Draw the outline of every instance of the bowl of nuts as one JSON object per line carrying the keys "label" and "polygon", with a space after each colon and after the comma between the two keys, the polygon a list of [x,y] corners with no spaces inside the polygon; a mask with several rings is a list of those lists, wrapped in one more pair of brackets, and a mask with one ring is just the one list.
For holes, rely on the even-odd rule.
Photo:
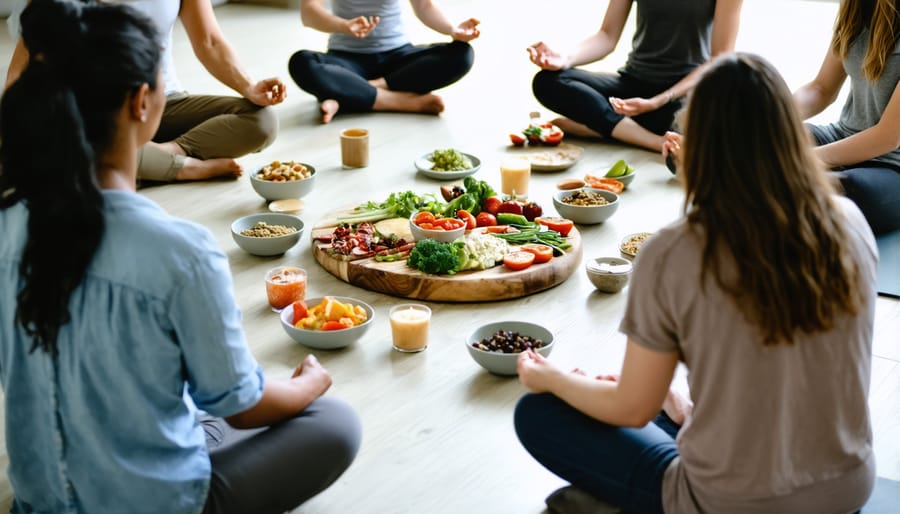
{"label": "bowl of nuts", "polygon": [[569,219],[578,224],[597,224],[606,221],[615,213],[619,206],[619,198],[617,194],[607,190],[590,188],[580,188],[582,189],[557,191],[553,198],[553,203],[558,213],[563,217]]}
{"label": "bowl of nuts", "polygon": [[652,232],[640,232],[627,235],[620,241],[620,252],[622,256],[627,259],[632,260],[636,257],[641,247],[648,238],[652,236]]}
{"label": "bowl of nuts", "polygon": [[300,218],[289,214],[271,213],[259,213],[242,217],[233,222],[231,226],[232,238],[239,247],[251,254],[259,256],[270,256],[283,254],[299,241],[304,225]]}
{"label": "bowl of nuts", "polygon": [[517,374],[517,359],[522,352],[530,349],[539,353],[544,356],[550,355],[553,345],[553,336],[551,332],[542,326],[533,323],[517,321],[503,321],[483,325],[470,334],[466,340],[466,347],[469,353],[476,362],[488,371],[495,374],[508,376]]}
{"label": "bowl of nuts", "polygon": [[315,168],[308,164],[292,161],[274,161],[250,175],[250,181],[253,188],[260,196],[269,201],[285,199],[294,199],[302,197],[311,191],[315,183],[316,173]]}

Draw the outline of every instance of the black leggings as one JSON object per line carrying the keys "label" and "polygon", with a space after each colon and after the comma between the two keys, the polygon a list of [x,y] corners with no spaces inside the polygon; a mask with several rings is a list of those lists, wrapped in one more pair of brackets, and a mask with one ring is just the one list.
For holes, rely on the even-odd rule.
{"label": "black leggings", "polygon": [[422,46],[405,45],[391,51],[369,54],[340,51],[330,51],[326,53],[304,50],[296,52],[289,60],[289,73],[300,88],[312,94],[321,102],[327,99],[334,99],[339,103],[341,112],[367,112],[372,110],[376,95],[376,88],[367,81],[384,77],[390,90],[424,94],[456,82],[470,70],[474,61],[474,52],[468,43],[455,41]]}
{"label": "black leggings", "polygon": [[[532,85],[534,95],[541,104],[564,117],[585,125],[605,137],[610,137],[614,128],[625,116],[616,113],[610,105],[608,98],[652,97],[669,88],[675,82],[663,83],[655,83],[641,80],[626,74],[596,73],[574,68],[557,71],[542,70],[535,75]],[[661,135],[671,129],[675,115],[681,106],[681,100],[676,100],[656,110],[633,117],[634,121],[651,132]]]}
{"label": "black leggings", "polygon": [[323,397],[316,400],[296,417],[271,427],[248,430],[235,430],[220,418],[205,417],[200,419],[206,432],[212,470],[210,488],[203,514],[279,514],[293,509],[329,486],[349,467],[359,448],[361,433],[358,417],[350,406],[338,400]]}
{"label": "black leggings", "polygon": [[[900,229],[900,170],[885,163],[869,161],[842,168],[833,172],[839,180],[845,195],[857,204],[875,234],[880,234]],[[830,143],[835,140],[823,129],[815,125],[807,124],[807,128],[814,137],[817,146]]]}

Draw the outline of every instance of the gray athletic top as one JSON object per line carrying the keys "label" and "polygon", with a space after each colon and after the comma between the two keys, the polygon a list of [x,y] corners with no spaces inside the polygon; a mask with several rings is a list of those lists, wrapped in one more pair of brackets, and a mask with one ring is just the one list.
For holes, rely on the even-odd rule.
{"label": "gray athletic top", "polygon": [[351,35],[335,33],[330,35],[328,43],[328,49],[360,53],[377,53],[395,49],[409,42],[408,38],[403,26],[400,0],[332,0],[332,12],[337,16],[347,19],[352,19],[361,16],[380,16],[380,22],[366,38],[357,38]]}
{"label": "gray athletic top", "polygon": [[[900,80],[900,42],[888,59],[881,77],[873,83],[868,81],[863,74],[862,67],[868,46],[869,34],[868,30],[864,30],[851,44],[847,55],[843,62],[844,69],[851,81],[850,92],[843,108],[838,122],[821,127],[832,141],[840,140],[873,126],[879,122],[890,99]],[[884,155],[869,160],[881,162],[900,168],[900,148]]]}
{"label": "gray athletic top", "polygon": [[650,82],[674,83],[708,60],[710,56],[710,40],[716,0],[692,0],[675,2],[671,0],[634,0],[637,7],[637,25],[632,44],[632,50],[625,65],[620,71]]}

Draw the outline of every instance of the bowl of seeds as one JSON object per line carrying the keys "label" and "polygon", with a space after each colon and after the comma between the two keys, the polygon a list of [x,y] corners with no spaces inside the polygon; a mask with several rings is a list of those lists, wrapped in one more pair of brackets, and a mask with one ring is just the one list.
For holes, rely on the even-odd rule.
{"label": "bowl of seeds", "polygon": [[259,213],[245,216],[234,221],[231,226],[232,238],[239,247],[251,254],[259,256],[271,256],[283,254],[299,241],[304,227],[302,220],[296,216],[279,213]]}
{"label": "bowl of seeds", "polygon": [[468,336],[465,342],[468,352],[476,362],[489,372],[499,375],[517,375],[517,360],[522,351],[533,350],[544,356],[550,355],[553,345],[553,336],[551,332],[542,326],[532,323],[520,321],[503,321],[486,324],[478,328]]}

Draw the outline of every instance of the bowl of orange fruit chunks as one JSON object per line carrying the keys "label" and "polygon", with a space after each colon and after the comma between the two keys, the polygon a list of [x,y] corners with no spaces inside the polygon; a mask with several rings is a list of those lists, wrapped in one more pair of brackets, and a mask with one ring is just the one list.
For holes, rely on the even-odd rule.
{"label": "bowl of orange fruit chunks", "polygon": [[280,316],[282,327],[292,339],[310,348],[329,350],[343,348],[355,342],[366,333],[374,317],[374,309],[366,303],[354,298],[339,296],[326,296],[295,302],[281,311]]}

